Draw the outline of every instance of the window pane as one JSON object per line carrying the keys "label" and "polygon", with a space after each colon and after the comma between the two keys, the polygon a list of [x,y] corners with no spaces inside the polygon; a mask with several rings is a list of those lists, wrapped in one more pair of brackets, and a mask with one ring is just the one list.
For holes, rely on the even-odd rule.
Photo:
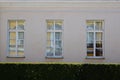
{"label": "window pane", "polygon": [[100,22],[96,22],[95,30],[102,30],[102,21],[98,21]]}
{"label": "window pane", "polygon": [[14,45],[9,45],[9,50],[14,51],[16,50],[16,46]]}
{"label": "window pane", "polygon": [[47,35],[47,40],[54,40],[54,33],[52,32],[48,32]]}
{"label": "window pane", "polygon": [[102,56],[102,52],[103,53],[102,49],[96,49],[96,56]]}
{"label": "window pane", "polygon": [[94,22],[92,21],[87,21],[87,30],[94,30]]}
{"label": "window pane", "polygon": [[10,50],[9,53],[10,56],[16,56],[16,54],[17,56],[16,51]]}
{"label": "window pane", "polygon": [[50,47],[54,47],[54,41],[52,40],[48,40],[47,42],[47,46]]}
{"label": "window pane", "polygon": [[88,32],[87,35],[87,43],[93,43],[94,41],[94,33],[92,32]]}
{"label": "window pane", "polygon": [[17,29],[20,30],[24,30],[24,20],[20,20],[16,22],[18,22],[18,24]]}
{"label": "window pane", "polygon": [[48,20],[47,23],[47,29],[50,30],[54,30],[54,21]]}
{"label": "window pane", "polygon": [[92,56],[94,52],[94,47],[93,43],[88,43],[87,46],[87,54],[88,56]]}
{"label": "window pane", "polygon": [[24,39],[24,32],[18,32],[18,39]]}
{"label": "window pane", "polygon": [[9,29],[16,29],[16,21],[12,20],[10,21],[9,22]]}
{"label": "window pane", "polygon": [[62,54],[62,49],[60,48],[56,48],[55,51],[55,55],[57,56],[61,56]]}
{"label": "window pane", "polygon": [[16,40],[15,39],[11,39],[9,42],[10,45],[16,45]]}
{"label": "window pane", "polygon": [[16,39],[16,33],[14,32],[10,32],[9,35],[10,35],[10,39]]}
{"label": "window pane", "polygon": [[96,32],[96,39],[97,41],[101,41],[102,39],[102,32]]}
{"label": "window pane", "polygon": [[62,46],[61,45],[61,41],[55,41],[55,47],[57,48],[61,48]]}
{"label": "window pane", "polygon": [[24,46],[23,45],[19,45],[17,46],[18,50],[19,51],[24,51]]}
{"label": "window pane", "polygon": [[52,32],[48,32],[47,35],[47,46],[49,47],[53,47],[54,45],[54,33]]}
{"label": "window pane", "polygon": [[94,47],[94,43],[87,43],[87,48],[89,49],[93,49]]}
{"label": "window pane", "polygon": [[53,56],[54,54],[54,48],[52,47],[47,47],[47,56]]}
{"label": "window pane", "polygon": [[96,48],[102,48],[102,41],[96,41]]}
{"label": "window pane", "polygon": [[62,21],[55,21],[55,30],[62,30]]}
{"label": "window pane", "polygon": [[87,35],[87,56],[93,56],[94,50],[94,33],[92,32],[88,32]]}
{"label": "window pane", "polygon": [[16,52],[19,54],[16,55],[20,56],[24,56],[24,51],[20,51]]}
{"label": "window pane", "polygon": [[19,40],[19,45],[24,45],[24,40]]}
{"label": "window pane", "polygon": [[92,51],[87,51],[87,56],[94,56],[94,52]]}
{"label": "window pane", "polygon": [[60,32],[55,32],[55,40],[61,40],[62,38],[62,33]]}

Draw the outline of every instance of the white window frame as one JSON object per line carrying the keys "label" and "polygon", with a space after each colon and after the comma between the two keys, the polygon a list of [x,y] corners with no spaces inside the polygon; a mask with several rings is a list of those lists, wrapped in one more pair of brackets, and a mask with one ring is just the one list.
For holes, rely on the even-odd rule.
{"label": "white window frame", "polygon": [[[88,32],[92,32],[94,36],[93,48],[95,48],[93,49],[93,56],[88,56],[86,55],[86,58],[96,58],[96,59],[99,59],[100,58],[100,59],[104,59],[105,57],[104,57],[104,20],[87,20],[86,23],[87,24],[87,21],[93,21],[94,24],[94,29],[93,30],[88,30],[86,25],[86,31],[88,33]],[[102,56],[96,56],[96,50],[95,49],[98,49],[96,48],[96,41],[98,41],[96,40],[96,36],[95,36],[97,32],[101,32],[102,33],[102,40],[101,41],[102,41],[102,48],[101,49],[102,49]],[[102,22],[102,30],[95,30],[96,22],[98,22],[101,21]],[[86,53],[88,50],[87,50],[87,46],[86,46]],[[86,43],[88,42],[86,41]],[[88,35],[87,36],[88,37]],[[86,44],[87,45],[87,44]]]}
{"label": "white window frame", "polygon": [[[53,56],[48,56],[46,51],[46,58],[63,58],[63,20],[60,20],[60,19],[48,19],[48,20],[46,20],[46,24],[47,24],[47,21],[53,21],[54,22],[54,29],[53,30],[49,30],[47,29],[47,34],[49,31],[50,33],[54,33],[54,44],[55,44],[55,32],[61,32],[62,33],[62,38],[61,41],[62,41],[62,43],[61,43],[62,53],[61,56],[57,56],[55,55],[55,45],[54,45],[54,53],[53,53]],[[62,29],[61,30],[55,30],[55,23],[56,21],[62,21]],[[47,43],[46,44],[47,45]],[[47,47],[46,48],[47,49]],[[46,25],[47,26],[47,25]]]}
{"label": "white window frame", "polygon": [[[18,50],[18,46],[17,46],[19,43],[19,42],[21,39],[18,39],[18,34],[19,32],[23,32],[24,34],[24,39],[21,40],[23,40],[23,51],[24,53],[25,40],[25,20],[22,19],[23,22],[24,20],[24,29],[23,30],[19,30],[18,27],[18,21],[21,21],[21,19],[17,20],[10,19],[9,21],[8,19],[8,52],[7,57],[10,58],[8,57],[12,58],[16,57],[15,58],[19,57],[18,58],[20,57],[23,58],[25,57],[25,54],[22,55],[24,56],[19,56],[18,53],[17,48]],[[9,42],[10,38],[10,34],[9,36],[10,32],[15,32],[16,34],[16,46],[15,44],[16,48],[15,49],[16,55],[15,56],[11,56],[9,52],[10,52],[9,49],[10,49],[9,44],[10,46],[10,40]],[[16,29],[10,29],[9,22],[11,21],[15,21],[16,23]]]}

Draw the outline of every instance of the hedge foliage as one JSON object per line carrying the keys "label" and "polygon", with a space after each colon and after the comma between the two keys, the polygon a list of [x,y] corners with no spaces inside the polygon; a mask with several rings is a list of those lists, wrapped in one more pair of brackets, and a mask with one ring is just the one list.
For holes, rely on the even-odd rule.
{"label": "hedge foliage", "polygon": [[120,64],[58,64],[60,63],[52,64],[46,64],[42,63],[38,64],[27,64],[11,63],[1,63],[0,66],[0,76],[1,80],[120,80]]}

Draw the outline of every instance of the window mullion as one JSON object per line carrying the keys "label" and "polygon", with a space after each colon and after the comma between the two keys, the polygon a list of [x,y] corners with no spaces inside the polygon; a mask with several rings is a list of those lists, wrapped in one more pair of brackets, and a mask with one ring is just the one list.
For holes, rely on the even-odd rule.
{"label": "window mullion", "polygon": [[94,20],[94,58],[96,55],[96,35],[95,28],[96,24]]}
{"label": "window mullion", "polygon": [[55,57],[55,20],[54,23],[54,54],[53,54]]}
{"label": "window mullion", "polygon": [[17,28],[18,25],[16,20],[16,56],[18,56],[18,50],[17,52],[18,46],[18,28],[17,30],[18,26]]}

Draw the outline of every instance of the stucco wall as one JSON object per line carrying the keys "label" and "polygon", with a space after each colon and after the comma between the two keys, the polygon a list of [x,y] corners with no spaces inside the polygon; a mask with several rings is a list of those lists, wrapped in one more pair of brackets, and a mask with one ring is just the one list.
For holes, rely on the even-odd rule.
{"label": "stucco wall", "polygon": [[[120,48],[119,50],[120,45],[119,41],[120,41],[119,35],[120,33],[119,28],[120,30],[120,9],[118,8],[102,8],[96,7],[92,8],[78,7],[1,7],[0,10],[0,61],[3,62],[18,62],[16,61],[23,62],[44,62],[49,61],[49,62],[53,61],[67,62],[79,62],[84,63],[89,62],[106,63],[110,62],[111,63],[120,63]],[[106,58],[102,59],[86,59],[86,20],[104,20],[104,57]],[[63,59],[49,59],[45,58],[46,44],[46,31],[47,33],[46,24],[46,20],[49,19],[62,19],[63,21]],[[21,19],[25,20],[25,58],[7,58],[8,50],[8,24],[8,20],[10,20],[13,19],[17,20]]]}

